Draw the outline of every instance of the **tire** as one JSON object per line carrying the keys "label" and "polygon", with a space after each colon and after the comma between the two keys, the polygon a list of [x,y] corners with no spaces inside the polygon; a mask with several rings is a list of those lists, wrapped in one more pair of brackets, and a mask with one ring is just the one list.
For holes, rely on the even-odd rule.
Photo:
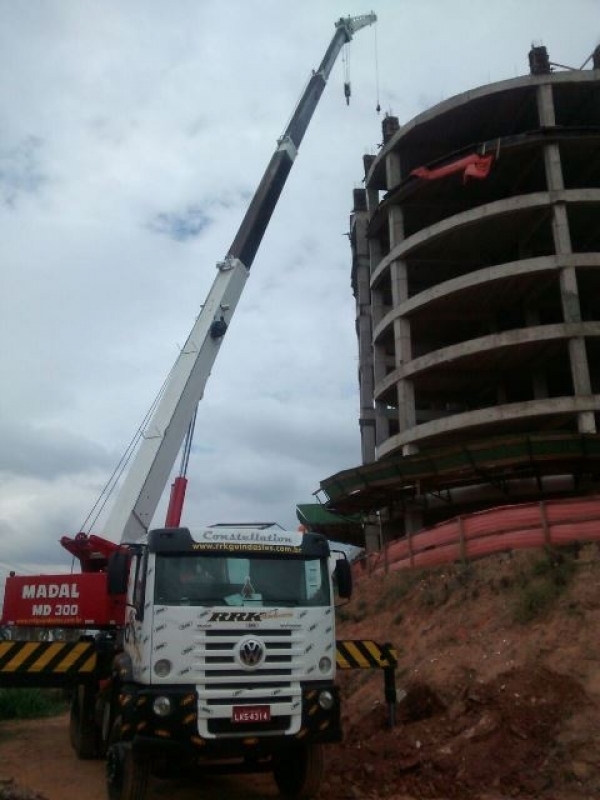
{"label": "tire", "polygon": [[107,752],[106,773],[107,789],[109,800],[145,800],[147,789],[149,773],[149,762],[147,758],[134,754],[130,743],[118,742],[110,745]]}
{"label": "tire", "polygon": [[321,745],[309,744],[286,748],[273,756],[273,775],[281,796],[287,800],[307,800],[315,795],[319,788],[323,774],[323,753]]}
{"label": "tire", "polygon": [[92,688],[81,685],[74,688],[71,700],[69,730],[70,743],[79,759],[92,759],[98,755],[98,732],[93,715],[94,696]]}

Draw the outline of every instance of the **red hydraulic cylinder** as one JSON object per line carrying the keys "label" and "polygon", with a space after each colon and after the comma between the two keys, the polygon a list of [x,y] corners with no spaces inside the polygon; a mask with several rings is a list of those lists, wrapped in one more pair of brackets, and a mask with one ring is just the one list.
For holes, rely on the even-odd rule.
{"label": "red hydraulic cylinder", "polygon": [[165,527],[179,527],[183,508],[188,480],[184,477],[180,476],[175,478],[171,486],[170,499],[165,522]]}

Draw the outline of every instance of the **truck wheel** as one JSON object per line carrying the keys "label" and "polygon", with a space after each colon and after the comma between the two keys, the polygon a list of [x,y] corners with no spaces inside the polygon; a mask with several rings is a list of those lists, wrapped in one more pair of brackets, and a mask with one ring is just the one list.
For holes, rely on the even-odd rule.
{"label": "truck wheel", "polygon": [[106,771],[107,788],[109,800],[142,800],[146,797],[149,772],[149,762],[147,758],[133,753],[130,743],[118,742],[110,745],[107,752]]}
{"label": "truck wheel", "polygon": [[323,755],[321,746],[314,744],[292,746],[281,751],[273,756],[273,775],[281,796],[287,800],[307,800],[315,795],[319,788],[323,773]]}
{"label": "truck wheel", "polygon": [[78,758],[83,759],[90,759],[96,757],[98,753],[98,739],[97,730],[93,716],[93,707],[94,695],[90,687],[80,685],[74,688],[71,700],[69,732],[70,742]]}

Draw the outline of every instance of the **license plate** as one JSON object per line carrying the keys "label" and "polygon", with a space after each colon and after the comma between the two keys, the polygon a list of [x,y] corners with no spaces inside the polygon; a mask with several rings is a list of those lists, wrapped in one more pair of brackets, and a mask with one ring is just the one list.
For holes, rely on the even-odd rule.
{"label": "license plate", "polygon": [[266,705],[260,705],[256,706],[234,706],[232,712],[232,721],[235,723],[258,723],[270,721],[271,715],[270,706]]}

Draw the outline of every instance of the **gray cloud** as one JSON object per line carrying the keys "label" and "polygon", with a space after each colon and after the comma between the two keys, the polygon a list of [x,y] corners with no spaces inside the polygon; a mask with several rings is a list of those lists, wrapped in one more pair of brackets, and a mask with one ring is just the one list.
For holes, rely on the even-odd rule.
{"label": "gray cloud", "polygon": [[174,240],[184,242],[198,236],[211,224],[212,220],[203,210],[196,208],[189,208],[182,212],[160,212],[149,222],[149,227],[152,231],[170,236]]}
{"label": "gray cloud", "polygon": [[23,477],[50,478],[65,475],[71,475],[95,469],[106,469],[114,460],[114,453],[109,455],[108,451],[98,444],[61,428],[37,428],[25,422],[14,421],[10,426],[0,423],[0,438],[2,445],[0,452],[0,473],[4,472]]}
{"label": "gray cloud", "polygon": [[42,167],[42,152],[43,142],[39,137],[30,135],[13,145],[0,143],[0,197],[5,205],[14,209],[20,195],[33,193],[39,190],[47,180]]}

